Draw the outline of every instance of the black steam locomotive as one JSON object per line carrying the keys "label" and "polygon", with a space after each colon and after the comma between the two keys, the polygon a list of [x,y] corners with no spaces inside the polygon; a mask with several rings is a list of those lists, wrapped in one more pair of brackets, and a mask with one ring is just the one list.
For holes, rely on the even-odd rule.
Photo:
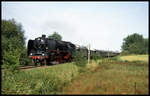
{"label": "black steam locomotive", "polygon": [[43,64],[42,63],[46,64],[50,63],[55,62],[59,63],[72,61],[72,55],[75,50],[75,45],[69,42],[64,41],[60,41],[52,39],[50,39],[46,38],[46,35],[42,35],[42,37],[35,38],[35,40],[29,40],[28,43],[28,55],[34,62],[36,66],[38,62],[39,63]]}
{"label": "black steam locomotive", "polygon": [[[35,38],[35,40],[29,40],[28,43],[28,56],[32,59],[36,66],[38,62],[39,63],[44,64],[46,65],[52,63],[50,64],[54,63],[58,63],[69,62],[73,60],[73,55],[76,49],[77,50],[83,50],[88,58],[88,49],[85,47],[77,47],[73,44],[70,42],[62,41],[46,38],[46,35],[42,35],[42,37]],[[92,59],[93,54],[98,53],[99,56],[107,57],[108,56],[110,57],[118,55],[118,53],[109,51],[94,50],[90,50],[91,57]]]}

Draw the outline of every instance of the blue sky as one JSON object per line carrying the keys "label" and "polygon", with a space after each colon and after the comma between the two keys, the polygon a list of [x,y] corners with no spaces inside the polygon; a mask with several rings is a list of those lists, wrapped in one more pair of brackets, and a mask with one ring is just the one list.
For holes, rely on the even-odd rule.
{"label": "blue sky", "polygon": [[55,31],[62,35],[64,41],[69,41],[75,44],[87,46],[89,44],[90,44],[92,49],[109,50],[115,51],[119,51],[121,50],[121,46],[124,38],[131,34],[136,33],[142,34],[144,38],[148,38],[148,20],[148,6],[149,6],[148,2],[2,2],[2,19],[6,19],[6,20],[14,18],[17,22],[21,23],[25,32],[26,42],[27,43],[29,39],[33,39],[42,35],[43,34],[49,35],[53,33]]}

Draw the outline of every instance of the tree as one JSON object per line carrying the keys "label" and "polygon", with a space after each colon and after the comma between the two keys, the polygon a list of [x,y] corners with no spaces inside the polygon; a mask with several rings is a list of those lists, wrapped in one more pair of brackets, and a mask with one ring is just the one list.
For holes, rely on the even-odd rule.
{"label": "tree", "polygon": [[122,52],[127,52],[131,54],[145,54],[148,47],[147,45],[147,41],[143,38],[143,36],[136,33],[135,33],[131,35],[129,35],[125,38],[123,39],[124,41],[122,47]]}
{"label": "tree", "polygon": [[24,29],[23,31],[22,26],[21,24],[16,22],[14,19],[9,19],[11,20],[4,20],[0,21],[2,22],[1,29],[2,27],[1,31],[2,29],[2,64],[3,62],[2,67],[5,68],[9,68],[13,70],[17,68],[16,67],[20,65],[20,63],[19,59],[23,57],[20,56],[21,52],[25,49],[25,44]]}
{"label": "tree", "polygon": [[62,40],[62,36],[56,32],[52,33],[54,34],[48,36],[49,39],[61,40],[60,41]]}

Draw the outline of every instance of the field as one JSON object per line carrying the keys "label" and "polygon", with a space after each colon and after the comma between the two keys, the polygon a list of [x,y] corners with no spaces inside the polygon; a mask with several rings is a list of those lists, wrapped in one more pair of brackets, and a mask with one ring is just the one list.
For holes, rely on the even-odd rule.
{"label": "field", "polygon": [[128,56],[123,56],[119,58],[124,61],[126,60],[129,61],[143,61],[148,62],[149,61],[148,58],[149,60],[148,55],[130,55]]}
{"label": "field", "polygon": [[[119,56],[119,57],[116,58],[117,60],[111,59],[100,60],[98,63],[99,63],[99,66],[95,67],[95,69],[91,71],[86,72],[79,75],[75,78],[72,80],[71,84],[65,87],[63,91],[63,94],[148,94],[148,82],[148,62],[138,61],[136,60],[139,60],[139,55],[136,57],[135,55],[134,57],[138,59],[136,59],[132,58],[132,60],[134,59],[136,62],[133,61],[131,63],[131,58],[128,57],[125,62],[124,61],[124,55],[123,58]],[[145,58],[141,60],[148,60],[148,56],[145,56]],[[120,60],[118,61],[117,61],[118,59]],[[130,62],[127,61],[129,60]]]}
{"label": "field", "polygon": [[[140,56],[141,55],[138,55],[131,58],[130,56],[120,56],[113,58],[108,58],[100,60],[96,61],[98,62],[93,61],[86,67],[86,71],[79,73],[78,69],[79,68],[72,63],[69,63],[51,66],[40,68],[34,68],[30,70],[27,70],[21,71],[15,74],[11,74],[7,72],[2,71],[2,94],[148,94],[148,85],[149,83],[148,78],[149,80],[148,73],[148,56],[144,55]],[[139,60],[139,57],[143,57],[143,58]]]}

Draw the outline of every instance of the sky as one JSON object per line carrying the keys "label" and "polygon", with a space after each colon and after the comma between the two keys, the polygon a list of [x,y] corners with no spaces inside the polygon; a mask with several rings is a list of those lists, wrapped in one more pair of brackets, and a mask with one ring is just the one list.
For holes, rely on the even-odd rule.
{"label": "sky", "polygon": [[107,50],[112,51],[121,51],[121,47],[123,42],[123,39],[129,35],[136,33],[143,35],[144,38],[149,38],[148,27],[149,22],[148,18],[149,12],[148,8],[149,6],[149,2],[22,2],[4,2],[3,0],[2,5],[2,19],[8,20],[14,18],[16,22],[21,23],[25,32],[26,42],[26,46],[27,44],[29,39],[34,39],[38,37],[41,37],[43,33],[47,36],[53,34],[55,31],[62,36],[63,41],[68,41],[78,45],[88,46],[90,43],[91,49]]}

